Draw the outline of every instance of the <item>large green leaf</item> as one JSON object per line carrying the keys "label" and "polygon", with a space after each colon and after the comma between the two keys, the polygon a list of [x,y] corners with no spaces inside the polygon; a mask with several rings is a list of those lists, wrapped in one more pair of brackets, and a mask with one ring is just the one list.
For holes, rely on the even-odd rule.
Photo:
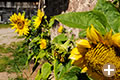
{"label": "large green leaf", "polygon": [[79,80],[78,75],[80,75],[81,69],[78,67],[72,66],[74,67],[72,67],[65,73],[64,74],[60,79],[61,80]]}
{"label": "large green leaf", "polygon": [[65,73],[64,74],[59,80],[90,80],[90,79],[85,73],[81,73],[81,69],[79,67],[73,66]]}
{"label": "large green leaf", "polygon": [[49,63],[47,62],[43,64],[41,72],[41,75],[43,79],[47,79],[51,73],[52,72],[51,69],[52,65]]}
{"label": "large green leaf", "polygon": [[64,74],[64,73],[68,71],[68,70],[71,66],[71,62],[69,61],[68,63],[64,64],[61,63],[57,60],[55,60],[54,63],[54,70],[55,80],[59,80]]}
{"label": "large green leaf", "polygon": [[41,69],[41,73],[40,70],[38,72],[35,78],[35,80],[47,80],[52,71],[51,70],[52,65],[49,63],[47,62],[43,64]]}
{"label": "large green leaf", "polygon": [[63,44],[63,42],[64,42],[69,39],[68,38],[65,34],[61,34],[57,36],[53,39],[52,43],[53,42],[59,44]]}
{"label": "large green leaf", "polygon": [[70,27],[77,28],[85,29],[89,27],[87,26],[90,26],[92,23],[95,27],[95,28],[102,32],[104,34],[106,32],[106,28],[109,29],[110,29],[110,27],[106,19],[106,18],[103,13],[96,11],[90,11],[86,12],[74,12],[58,15],[57,14],[56,19],[62,23]]}
{"label": "large green leaf", "polygon": [[98,0],[98,2],[95,8],[93,9],[103,13],[105,16],[109,24],[113,30],[115,32],[119,32],[120,24],[120,14],[116,7],[110,2],[109,2],[105,0]]}

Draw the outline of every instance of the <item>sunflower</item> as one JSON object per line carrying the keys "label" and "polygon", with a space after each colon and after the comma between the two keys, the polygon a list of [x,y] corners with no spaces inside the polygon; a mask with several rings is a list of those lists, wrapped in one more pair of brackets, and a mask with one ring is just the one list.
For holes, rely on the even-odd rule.
{"label": "sunflower", "polygon": [[44,14],[39,8],[37,12],[37,17],[35,18],[33,24],[34,22],[34,26],[36,30],[37,29],[41,23],[42,19],[42,18],[44,15]]}
{"label": "sunflower", "polygon": [[9,20],[11,21],[11,25],[13,26],[12,29],[17,29],[14,31],[19,33],[19,35],[24,35],[22,34],[26,35],[30,32],[27,31],[29,31],[28,27],[30,23],[30,20],[24,18],[25,16],[23,13],[22,16],[20,12],[17,16],[17,14],[13,14],[10,18]]}
{"label": "sunflower", "polygon": [[47,45],[47,41],[45,39],[41,39],[40,42],[40,49],[46,49]]}
{"label": "sunflower", "polygon": [[[116,71],[115,75],[109,78],[109,80],[113,79],[117,80],[120,79],[120,64],[119,66],[120,60],[120,33],[112,34],[112,30],[109,31],[111,32],[107,32],[103,37],[93,26],[92,24],[90,29],[89,27],[87,30],[87,36],[88,40],[84,39],[80,39],[76,41],[76,45],[78,45],[74,48],[73,48],[69,57],[71,60],[72,58],[72,64],[76,65],[82,68],[83,68],[83,72],[86,71],[87,71],[89,75],[90,76],[94,79],[101,80],[106,80],[106,78],[103,74],[102,72],[102,68],[104,64],[110,63],[114,65],[115,65],[116,69]],[[85,65],[87,68],[84,68]],[[88,68],[88,72],[87,69]]]}

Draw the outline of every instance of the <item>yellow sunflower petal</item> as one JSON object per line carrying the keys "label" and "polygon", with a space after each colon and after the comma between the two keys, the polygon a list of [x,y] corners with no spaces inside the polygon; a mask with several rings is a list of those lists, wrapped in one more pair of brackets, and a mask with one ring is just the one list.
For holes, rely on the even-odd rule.
{"label": "yellow sunflower petal", "polygon": [[72,49],[71,53],[72,54],[68,57],[73,60],[79,60],[77,59],[82,58],[82,56],[78,50],[78,48],[76,47]]}
{"label": "yellow sunflower petal", "polygon": [[88,69],[89,68],[85,67],[81,70],[81,73],[84,73],[88,71]]}
{"label": "yellow sunflower petal", "polygon": [[95,29],[93,25],[91,25],[91,27],[90,31],[88,27],[87,32],[87,38],[95,44],[98,42],[103,42],[103,38],[101,34]]}
{"label": "yellow sunflower petal", "polygon": [[83,57],[82,56],[81,54],[77,55],[76,54],[72,54],[68,57],[73,60],[77,60]]}
{"label": "yellow sunflower petal", "polygon": [[77,47],[76,47],[72,49],[71,54],[80,54],[80,53]]}
{"label": "yellow sunflower petal", "polygon": [[91,48],[91,46],[87,40],[83,39],[80,39],[76,41],[77,46],[83,48]]}
{"label": "yellow sunflower petal", "polygon": [[44,16],[44,12],[43,12],[39,9],[38,8],[37,15],[38,16],[42,18]]}
{"label": "yellow sunflower petal", "polygon": [[62,33],[64,28],[61,26],[58,28],[58,32],[61,33]]}
{"label": "yellow sunflower petal", "polygon": [[112,30],[111,28],[110,32],[107,33],[104,37],[104,44],[106,45],[110,45],[110,47],[113,43],[112,42]]}
{"label": "yellow sunflower petal", "polygon": [[86,35],[88,39],[92,41],[92,36],[90,34],[90,30],[88,26],[87,31],[87,35]]}
{"label": "yellow sunflower petal", "polygon": [[34,22],[34,26],[36,30],[37,29],[41,23],[42,19],[42,18],[44,15],[44,14],[39,8],[37,12],[37,17],[35,18],[33,24]]}
{"label": "yellow sunflower petal", "polygon": [[45,39],[41,39],[40,42],[40,49],[46,49],[47,47],[47,41]]}
{"label": "yellow sunflower petal", "polygon": [[117,33],[112,36],[113,45],[120,47],[120,33]]}

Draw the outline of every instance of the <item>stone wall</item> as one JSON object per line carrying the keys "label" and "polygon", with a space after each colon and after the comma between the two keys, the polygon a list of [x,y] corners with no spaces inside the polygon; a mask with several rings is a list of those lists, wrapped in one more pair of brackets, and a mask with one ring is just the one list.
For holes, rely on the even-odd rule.
{"label": "stone wall", "polygon": [[[98,0],[46,0],[46,5],[45,12],[48,16],[52,16],[65,13],[72,12],[77,12],[88,11],[93,9],[97,1]],[[52,39],[59,34],[57,31],[57,29],[60,27],[58,25],[54,27],[51,29],[51,37]],[[78,38],[78,34],[80,30],[79,29],[75,29],[74,27],[74,29],[72,28],[66,27],[68,26],[62,25],[69,31],[73,30],[72,31],[72,33],[75,34],[75,37]],[[61,23],[58,24],[63,25]]]}

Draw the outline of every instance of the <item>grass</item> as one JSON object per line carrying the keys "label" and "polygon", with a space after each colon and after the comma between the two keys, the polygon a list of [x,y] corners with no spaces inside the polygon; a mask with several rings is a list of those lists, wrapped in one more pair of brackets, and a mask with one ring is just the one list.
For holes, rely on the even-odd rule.
{"label": "grass", "polygon": [[13,79],[15,78],[10,78],[7,80],[28,80],[21,77],[16,77],[18,78]]}
{"label": "grass", "polygon": [[0,24],[0,28],[9,28],[11,26],[8,24]]}
{"label": "grass", "polygon": [[15,52],[13,51],[15,50],[10,47],[5,48],[5,45],[0,45],[0,53],[4,53]]}
{"label": "grass", "polygon": [[26,36],[14,36],[13,38],[21,39],[25,37]]}
{"label": "grass", "polygon": [[[25,67],[26,62],[27,58],[27,55],[24,50],[22,51],[20,51],[21,47],[21,45],[22,45],[24,41],[19,42],[15,43],[15,42],[10,44],[10,45],[5,48],[5,46],[3,45],[0,46],[0,72],[6,72],[10,73],[14,72],[18,73],[22,73],[22,71]],[[10,56],[5,56],[1,54],[10,54],[8,53],[12,53],[12,57],[13,57],[11,60]],[[12,79],[8,79],[11,80],[25,80],[27,79],[23,79],[21,76],[20,78]]]}
{"label": "grass", "polygon": [[[24,67],[22,66],[24,66],[27,59],[27,54],[21,51],[20,53],[19,49],[21,48],[20,45],[22,45],[23,41],[19,42],[15,43],[16,42],[9,44],[11,45],[6,48],[4,47],[6,46],[0,46],[0,51],[2,54],[1,55],[4,54],[14,53],[12,55],[13,59],[10,59],[10,57],[3,57],[5,56],[2,57],[0,56],[1,57],[0,60],[0,73],[1,71],[14,72],[20,72],[20,69]],[[1,66],[3,65],[6,67]],[[9,69],[5,69],[8,68],[9,67]]]}
{"label": "grass", "polygon": [[6,69],[8,65],[10,59],[7,57],[4,57],[0,58],[0,72],[6,71]]}

